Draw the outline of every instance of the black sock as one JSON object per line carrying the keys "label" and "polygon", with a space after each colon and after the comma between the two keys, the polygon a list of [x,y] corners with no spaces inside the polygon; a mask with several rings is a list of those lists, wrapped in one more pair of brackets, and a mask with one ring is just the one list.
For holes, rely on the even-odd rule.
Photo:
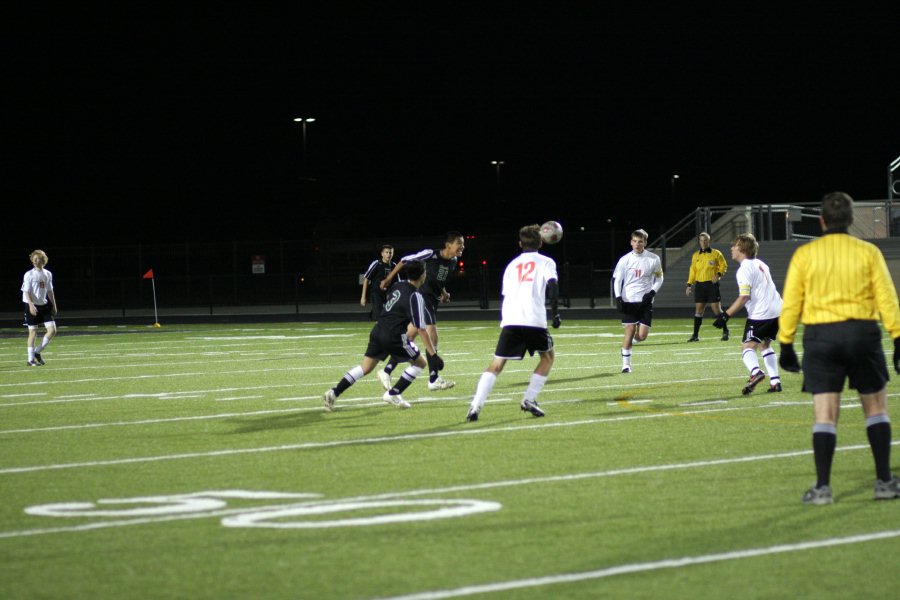
{"label": "black sock", "polygon": [[426,359],[429,372],[429,382],[433,383],[438,377],[438,372],[434,364],[433,355],[426,355]]}
{"label": "black sock", "polygon": [[694,318],[694,322],[693,327],[694,325],[693,337],[698,337],[699,331],[703,320],[702,316],[696,316],[695,314]]}
{"label": "black sock", "polygon": [[890,460],[891,438],[892,437],[891,426],[889,422],[880,422],[868,426],[866,430],[875,463],[876,475],[881,481],[889,481],[892,477],[890,465]]}
{"label": "black sock", "polygon": [[833,457],[836,446],[836,433],[817,431],[813,433],[813,446],[817,477],[816,487],[821,487],[826,485],[830,485],[830,476]]}
{"label": "black sock", "polygon": [[336,396],[340,396],[343,392],[351,386],[353,382],[348,381],[346,378],[342,378],[334,388],[332,388],[334,391]]}
{"label": "black sock", "polygon": [[392,356],[383,369],[386,373],[390,375],[397,365],[398,363],[393,356]]}

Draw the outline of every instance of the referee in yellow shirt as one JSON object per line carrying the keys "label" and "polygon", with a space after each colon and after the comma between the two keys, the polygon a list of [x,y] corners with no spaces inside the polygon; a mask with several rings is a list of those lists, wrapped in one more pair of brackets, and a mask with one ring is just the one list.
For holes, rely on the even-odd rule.
{"label": "referee in yellow shirt", "polygon": [[[704,231],[697,236],[700,249],[693,253],[689,273],[685,294],[689,296],[693,293],[695,304],[695,310],[693,328],[693,333],[688,342],[700,342],[699,331],[707,304],[711,307],[713,315],[717,316],[721,313],[719,281],[727,270],[727,261],[721,252],[710,247],[710,235]],[[728,325],[724,325],[721,341],[728,341],[729,337]]]}
{"label": "referee in yellow shirt", "polygon": [[836,445],[836,430],[845,380],[849,379],[849,387],[858,391],[865,417],[867,434],[875,465],[874,499],[900,499],[900,481],[891,472],[890,460],[892,432],[887,409],[886,384],[889,378],[882,346],[882,331],[878,323],[880,319],[894,341],[894,368],[900,374],[900,308],[895,288],[883,256],[876,246],[848,235],[848,229],[853,221],[853,199],[844,192],[833,192],[823,197],[820,220],[823,237],[798,247],[790,262],[784,288],[784,300],[778,336],[781,345],[780,364],[784,370],[799,372],[800,366],[793,345],[799,321],[803,323],[803,390],[813,394],[815,418],[812,439],[817,481],[802,497],[804,504],[829,505],[833,500],[830,484],[831,467]]}

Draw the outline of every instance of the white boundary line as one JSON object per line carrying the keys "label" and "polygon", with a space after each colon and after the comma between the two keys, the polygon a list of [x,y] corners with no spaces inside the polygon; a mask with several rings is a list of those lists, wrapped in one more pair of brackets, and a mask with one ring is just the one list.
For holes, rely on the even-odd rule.
{"label": "white boundary line", "polygon": [[586,572],[556,575],[469,586],[448,590],[439,590],[422,592],[399,596],[384,597],[378,600],[435,600],[481,594],[606,578],[619,575],[664,569],[680,568],[688,566],[792,552],[875,541],[900,537],[900,530],[890,530],[821,540],[808,541],[710,554],[639,563],[624,564]]}

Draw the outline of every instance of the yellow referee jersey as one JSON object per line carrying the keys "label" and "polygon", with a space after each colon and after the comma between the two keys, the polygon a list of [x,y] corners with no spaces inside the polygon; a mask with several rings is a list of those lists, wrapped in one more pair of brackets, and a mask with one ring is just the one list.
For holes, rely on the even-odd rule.
{"label": "yellow referee jersey", "polygon": [[695,281],[700,282],[708,282],[713,280],[713,276],[717,273],[720,278],[727,270],[727,263],[722,253],[716,249],[708,248],[705,250],[699,250],[693,253],[690,266],[687,284],[692,285]]}
{"label": "yellow referee jersey", "polygon": [[799,321],[807,325],[834,323],[852,320],[881,320],[893,339],[900,337],[900,308],[895,288],[882,253],[875,245],[841,232],[827,233],[820,238],[798,247],[790,261],[783,292],[784,303],[779,322],[778,340],[783,343],[793,343]]}

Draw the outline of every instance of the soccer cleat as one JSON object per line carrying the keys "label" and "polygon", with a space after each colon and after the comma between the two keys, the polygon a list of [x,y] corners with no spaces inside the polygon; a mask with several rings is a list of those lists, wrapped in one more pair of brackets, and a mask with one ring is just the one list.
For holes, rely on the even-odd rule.
{"label": "soccer cleat", "polygon": [[455,382],[446,380],[439,376],[434,382],[428,382],[428,390],[435,391],[449,389],[455,386]]}
{"label": "soccer cleat", "polygon": [[697,336],[693,336],[687,340],[688,343],[693,342],[699,342],[700,340],[701,339]]}
{"label": "soccer cleat", "polygon": [[41,366],[45,365],[45,363],[40,353],[35,353],[34,358],[34,362]]}
{"label": "soccer cleat", "polygon": [[783,390],[782,386],[780,382],[777,383],[773,384],[771,384],[768,389],[766,393],[773,393],[782,392]]}
{"label": "soccer cleat", "polygon": [[379,370],[376,374],[379,381],[386,391],[390,391],[392,387],[391,377],[388,373],[383,370]]}
{"label": "soccer cleat", "polygon": [[755,375],[751,375],[746,384],[742,390],[742,395],[749,395],[761,381],[765,379],[765,374],[759,369]]}
{"label": "soccer cleat", "polygon": [[539,407],[536,401],[528,400],[523,400],[520,406],[522,411],[530,412],[533,416],[537,417],[541,417],[545,416],[545,412],[541,409]]}
{"label": "soccer cleat", "polygon": [[384,394],[382,398],[385,403],[391,404],[396,406],[401,409],[406,409],[411,408],[411,404],[405,401],[400,394],[391,395],[389,391]]}
{"label": "soccer cleat", "polygon": [[886,482],[879,479],[876,479],[874,483],[874,499],[878,500],[885,499],[893,499],[900,498],[900,480],[896,476],[892,476],[891,480]]}
{"label": "soccer cleat", "polygon": [[30,367],[34,367],[41,366],[36,360],[28,360],[26,364],[26,365]]}
{"label": "soccer cleat", "polygon": [[479,415],[479,411],[472,407],[470,407],[467,413],[466,418],[466,422],[473,422],[478,421]]}
{"label": "soccer cleat", "polygon": [[334,410],[334,406],[336,398],[336,395],[333,389],[329,389],[323,396],[324,402],[324,407],[326,412],[331,412]]}
{"label": "soccer cleat", "polygon": [[621,373],[631,373],[632,371],[631,366],[623,366]]}
{"label": "soccer cleat", "polygon": [[721,341],[728,341],[729,339],[729,333],[730,332],[726,331],[722,334]]}
{"label": "soccer cleat", "polygon": [[832,492],[830,486],[825,485],[820,488],[814,486],[808,489],[804,494],[801,501],[805,504],[816,505],[824,505],[833,503]]}

